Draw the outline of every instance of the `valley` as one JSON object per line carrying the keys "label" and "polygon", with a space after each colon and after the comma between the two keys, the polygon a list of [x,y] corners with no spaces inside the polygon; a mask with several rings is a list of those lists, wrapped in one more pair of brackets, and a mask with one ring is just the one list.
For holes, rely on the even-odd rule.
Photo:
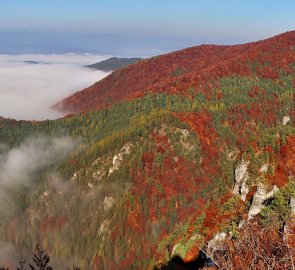
{"label": "valley", "polygon": [[[84,269],[102,270],[135,269],[293,269],[295,256],[294,212],[295,188],[294,182],[295,166],[294,90],[295,86],[295,32],[291,31],[262,41],[233,46],[202,45],[143,60],[113,72],[99,82],[60,101],[53,107],[65,115],[62,119],[39,121],[22,121],[0,118],[0,170],[4,171],[13,153],[26,153],[18,159],[21,164],[27,164],[15,175],[20,163],[12,167],[8,174],[14,181],[8,185],[0,172],[1,200],[5,203],[0,206],[0,238],[4,244],[12,245],[17,255],[7,261],[0,261],[0,265],[13,268],[20,254],[28,258],[37,243],[50,255],[50,263],[54,269],[68,269],[74,265]],[[31,152],[38,153],[38,159],[32,159],[37,166],[29,162]],[[192,264],[205,255],[205,259],[198,265]],[[40,137],[44,147],[39,146]]]}

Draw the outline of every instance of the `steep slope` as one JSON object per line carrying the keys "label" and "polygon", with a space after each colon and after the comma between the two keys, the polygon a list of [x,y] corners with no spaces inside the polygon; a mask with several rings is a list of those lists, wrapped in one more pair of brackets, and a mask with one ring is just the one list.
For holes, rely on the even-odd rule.
{"label": "steep slope", "polygon": [[266,40],[242,45],[226,46],[204,45],[190,48],[145,60],[139,63],[118,71],[110,75],[101,81],[88,88],[69,97],[57,104],[54,108],[71,113],[75,113],[88,111],[110,105],[118,101],[131,99],[135,97],[141,96],[149,92],[160,92],[189,94],[199,92],[207,92],[214,87],[218,79],[224,77],[234,75],[248,76],[257,74],[267,78],[276,78],[280,69],[290,73],[290,66],[294,61],[294,49],[295,31],[291,31]]}
{"label": "steep slope", "polygon": [[[295,84],[294,31],[262,42],[236,46],[206,46],[189,49],[139,63],[117,72],[98,83],[99,87],[119,75],[117,83],[127,88],[129,69],[139,73],[138,67],[150,67],[159,63],[158,72],[152,69],[142,77],[135,80],[134,85],[140,89],[150,89],[146,93],[126,101],[122,95],[115,104],[99,109],[53,121],[31,122],[0,119],[0,185],[5,191],[0,196],[7,204],[0,204],[0,239],[14,245],[19,253],[28,255],[37,242],[50,254],[54,269],[66,269],[71,265],[78,265],[83,269],[111,270],[124,269],[165,269],[171,258],[176,257],[183,266],[191,267],[202,252],[221,263],[231,261],[233,269],[251,269],[241,264],[243,257],[227,252],[232,250],[232,246],[241,246],[241,250],[249,250],[238,239],[247,239],[247,228],[259,228],[262,232],[260,239],[266,238],[264,232],[275,232],[272,243],[285,243],[288,247],[291,237],[280,232],[291,231],[292,203],[295,197],[294,174],[295,155],[294,100]],[[198,71],[188,71],[182,75],[178,73],[171,75],[161,59],[170,59],[176,57],[172,62],[186,63],[186,67],[199,66]],[[283,263],[287,270],[295,253],[291,245],[287,258],[282,255],[287,250],[285,245],[271,263]],[[75,148],[70,148],[63,156],[57,146],[65,146],[65,138],[75,142]],[[92,98],[82,93],[87,110],[96,108],[97,104],[89,107],[96,98],[95,90]],[[38,152],[31,141],[40,141],[40,136],[49,145]],[[214,58],[219,64],[206,64],[206,51],[223,54],[224,60],[220,60],[220,55],[210,54],[209,62]],[[22,181],[31,164],[30,160],[37,154],[37,158],[32,159],[41,166],[30,168],[27,181]],[[252,261],[249,251],[246,256],[254,264],[265,270],[264,259]],[[195,63],[188,52],[198,51],[201,62]],[[5,166],[17,152],[17,166]],[[109,84],[108,91],[117,91],[116,85]],[[13,185],[7,185],[7,177],[17,183]],[[18,155],[25,151],[29,150],[30,155]],[[23,157],[27,168],[20,166]],[[76,100],[80,107],[82,101]]]}

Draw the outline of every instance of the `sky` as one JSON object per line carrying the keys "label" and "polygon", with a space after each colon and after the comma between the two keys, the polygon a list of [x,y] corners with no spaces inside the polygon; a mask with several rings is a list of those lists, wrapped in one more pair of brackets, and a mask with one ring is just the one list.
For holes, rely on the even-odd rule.
{"label": "sky", "polygon": [[[39,42],[43,37],[39,33],[50,33],[54,35],[62,34],[76,44],[83,40],[79,46],[73,47],[69,46],[61,37],[53,36],[48,43],[60,43],[64,53],[68,49],[92,52],[110,53],[115,54],[116,50],[121,54],[120,47],[139,47],[151,54],[181,47],[204,43],[231,44],[257,40],[295,29],[295,0],[289,0],[41,0],[0,0],[0,31],[18,31],[16,35],[23,40],[23,36],[20,37],[19,31],[36,32]],[[108,40],[113,50],[106,50],[107,45],[100,40]],[[96,51],[86,43],[97,42]],[[57,52],[62,49],[56,47]],[[138,48],[138,53],[143,53]],[[5,36],[6,40],[11,39]]]}

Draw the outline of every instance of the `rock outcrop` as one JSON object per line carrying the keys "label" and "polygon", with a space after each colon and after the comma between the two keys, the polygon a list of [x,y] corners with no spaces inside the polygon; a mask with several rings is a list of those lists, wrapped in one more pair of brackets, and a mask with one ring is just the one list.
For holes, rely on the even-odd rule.
{"label": "rock outcrop", "polygon": [[235,181],[236,181],[233,192],[235,194],[240,195],[242,200],[245,201],[246,199],[247,193],[249,192],[249,188],[247,184],[247,179],[248,181],[249,175],[247,169],[248,169],[249,161],[245,162],[247,161],[242,160],[240,164],[236,167],[235,172]]}
{"label": "rock outcrop", "polygon": [[213,239],[211,239],[208,243],[207,249],[207,253],[211,256],[218,250],[222,248],[222,244],[223,242],[226,238],[228,236],[227,233],[223,232],[220,232],[216,234]]}
{"label": "rock outcrop", "polygon": [[118,170],[123,160],[125,154],[126,155],[127,155],[131,153],[131,150],[133,146],[133,144],[134,143],[130,142],[126,144],[120,149],[120,150],[118,154],[114,155],[112,162],[113,164],[114,165],[109,168],[109,173],[108,175],[112,174],[115,170]]}
{"label": "rock outcrop", "polygon": [[295,198],[292,197],[290,200],[291,215],[294,216],[295,216]]}
{"label": "rock outcrop", "polygon": [[274,193],[280,190],[276,187],[278,186],[274,186],[271,191],[267,192],[266,188],[263,184],[259,184],[255,193],[253,197],[253,201],[249,210],[248,215],[248,220],[252,219],[255,216],[260,213],[261,210],[265,207],[263,203],[268,199],[272,197],[273,197]]}
{"label": "rock outcrop", "polygon": [[110,225],[110,220],[106,219],[101,223],[101,225],[98,231],[98,234],[101,235],[101,234],[110,232],[110,227],[109,229]]}
{"label": "rock outcrop", "polygon": [[284,127],[289,121],[290,123],[291,118],[290,120],[290,116],[287,115],[283,117],[283,122],[282,120]]}
{"label": "rock outcrop", "polygon": [[110,197],[106,196],[103,203],[104,209],[105,211],[111,209],[113,206],[115,202],[115,199],[113,197],[109,196]]}

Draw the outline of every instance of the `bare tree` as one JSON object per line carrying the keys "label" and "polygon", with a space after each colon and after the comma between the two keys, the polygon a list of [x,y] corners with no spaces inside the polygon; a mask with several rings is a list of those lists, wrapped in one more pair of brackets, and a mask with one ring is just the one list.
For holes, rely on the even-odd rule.
{"label": "bare tree", "polygon": [[277,270],[290,269],[294,270],[295,250],[295,243],[294,239],[295,225],[290,225],[289,229],[293,232],[287,237],[281,232],[275,228],[271,227],[266,228],[262,228],[256,223],[246,225],[237,239],[227,239],[224,241],[222,249],[214,254],[214,259],[219,265],[218,269],[225,270],[248,270],[252,269],[267,270]]}

